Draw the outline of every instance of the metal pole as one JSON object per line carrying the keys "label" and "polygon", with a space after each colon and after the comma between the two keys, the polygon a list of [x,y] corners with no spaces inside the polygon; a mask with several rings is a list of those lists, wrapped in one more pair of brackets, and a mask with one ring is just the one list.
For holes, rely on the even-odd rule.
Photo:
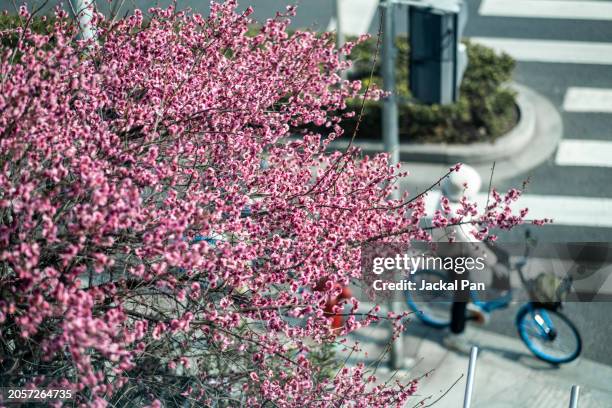
{"label": "metal pole", "polygon": [[569,408],[578,408],[578,403],[579,393],[580,387],[577,385],[573,385],[571,390],[570,403]]}
{"label": "metal pole", "polygon": [[[399,145],[398,114],[397,101],[395,91],[395,59],[393,19],[393,5],[392,0],[385,0],[380,9],[383,14],[383,23],[382,62],[383,89],[390,94],[384,99],[383,106],[383,116],[382,131],[385,151],[389,154],[389,165],[393,167],[399,163]],[[404,364],[403,347],[403,341],[401,337],[392,342],[390,353],[390,364],[393,369],[398,369],[403,368]],[[399,302],[393,297],[389,302],[389,309],[398,315],[402,312]],[[394,190],[391,194],[390,198],[396,200],[400,198],[399,190]]]}
{"label": "metal pole", "polygon": [[[342,9],[341,4],[342,0],[334,0],[334,16],[336,23],[336,47],[339,51],[346,41],[343,29],[342,18]],[[346,79],[347,75],[345,69],[340,72],[341,79]],[[339,54],[339,58],[341,61],[344,59],[344,55]]]}
{"label": "metal pole", "polygon": [[476,362],[477,361],[478,347],[473,346],[471,350],[468,369],[467,379],[464,399],[464,403],[463,408],[469,408],[471,405],[472,396],[474,379]]}
{"label": "metal pole", "polygon": [[80,28],[80,35],[81,39],[85,40],[89,40],[95,37],[95,32],[91,22],[93,18],[93,4],[95,0],[75,0],[76,5],[73,9]]}
{"label": "metal pole", "polygon": [[[395,64],[396,52],[394,44],[393,9],[393,4],[392,0],[386,0],[381,9],[384,14],[383,25],[382,62],[383,89],[390,94],[384,99],[383,108],[383,119],[382,128],[385,151],[389,154],[389,165],[394,166],[399,162],[399,140],[398,117],[398,110],[396,92]],[[391,198],[395,199],[399,198],[399,191],[393,193]]]}

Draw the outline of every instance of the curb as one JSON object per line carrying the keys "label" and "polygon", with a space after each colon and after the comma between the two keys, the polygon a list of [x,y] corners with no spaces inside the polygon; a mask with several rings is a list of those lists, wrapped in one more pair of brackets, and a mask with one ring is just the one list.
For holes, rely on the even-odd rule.
{"label": "curb", "polygon": [[[494,175],[496,183],[504,180],[521,177],[546,161],[553,155],[563,135],[563,125],[560,113],[549,100],[532,89],[518,84],[512,86],[519,92],[520,98],[528,102],[522,106],[530,108],[521,112],[522,118],[533,118],[533,134],[522,147],[508,147],[512,153],[493,159],[489,155],[489,161],[484,161],[479,158],[465,158],[461,160],[456,160],[452,163],[459,161],[473,166],[478,172],[483,180],[487,180],[491,175],[492,165],[495,161],[495,171]],[[429,186],[435,179],[447,172],[450,164],[428,161],[423,157],[408,161],[402,161],[402,171],[409,171],[411,176],[402,181],[403,190],[420,189]],[[478,150],[474,149],[473,153],[480,154]],[[471,144],[470,149],[476,144]],[[526,119],[523,123],[528,123]]]}
{"label": "curb", "polygon": [[[512,82],[509,87],[517,92],[516,102],[519,113],[519,121],[515,127],[492,143],[486,142],[480,142],[467,144],[426,143],[424,144],[400,143],[399,151],[400,161],[411,161],[444,164],[454,164],[458,162],[477,164],[502,160],[512,156],[524,149],[535,135],[536,123],[535,105],[541,97],[529,88]],[[384,144],[380,142],[367,142],[357,141],[352,144],[368,154],[384,152]],[[347,147],[348,141],[334,141],[329,146],[334,149],[342,149]]]}

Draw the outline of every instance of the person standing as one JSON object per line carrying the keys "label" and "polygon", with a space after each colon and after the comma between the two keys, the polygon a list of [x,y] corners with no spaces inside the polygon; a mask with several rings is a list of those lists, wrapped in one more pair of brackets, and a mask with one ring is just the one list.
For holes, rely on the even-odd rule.
{"label": "person standing", "polygon": [[[482,257],[487,267],[492,268],[497,262],[497,256],[484,243],[476,238],[471,232],[478,227],[471,224],[472,219],[471,215],[465,215],[460,225],[451,225],[440,228],[433,234],[435,240],[439,242],[452,241],[452,243],[445,244],[440,248],[444,253],[439,255],[455,257]],[[474,320],[480,323],[488,322],[488,313],[484,311],[469,301],[469,289],[461,290],[460,280],[469,279],[469,273],[458,274],[454,271],[449,271],[456,284],[451,312],[450,334],[444,338],[444,344],[449,348],[462,352],[469,352],[472,345],[465,335],[466,320]],[[440,202],[438,209],[447,212],[450,208],[450,217],[454,216],[458,209],[462,208],[461,202],[464,198],[473,203],[482,183],[479,175],[475,169],[467,165],[463,164],[458,171],[454,171],[442,183],[442,193],[449,201],[444,205]]]}

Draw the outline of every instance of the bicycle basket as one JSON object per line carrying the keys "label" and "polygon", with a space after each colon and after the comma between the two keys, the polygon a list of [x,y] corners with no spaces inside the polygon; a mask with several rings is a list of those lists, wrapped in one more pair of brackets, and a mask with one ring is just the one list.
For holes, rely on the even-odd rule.
{"label": "bicycle basket", "polygon": [[568,279],[563,279],[551,273],[542,272],[534,279],[529,282],[529,291],[533,300],[542,303],[548,303],[563,302],[569,293],[571,284]]}

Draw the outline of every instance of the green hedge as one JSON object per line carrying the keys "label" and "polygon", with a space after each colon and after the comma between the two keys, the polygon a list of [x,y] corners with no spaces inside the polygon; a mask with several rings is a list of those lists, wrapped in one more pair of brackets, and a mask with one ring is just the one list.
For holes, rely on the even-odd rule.
{"label": "green hedge", "polygon": [[[467,143],[481,141],[492,141],[505,133],[515,125],[518,117],[515,101],[515,93],[505,85],[511,79],[515,64],[514,60],[506,54],[497,55],[492,49],[466,41],[469,63],[462,82],[459,100],[452,105],[424,105],[412,101],[408,87],[408,65],[409,52],[406,38],[397,37],[396,44],[398,51],[396,70],[398,93],[400,101],[400,139],[405,142],[428,142]],[[351,57],[354,63],[350,78],[369,82],[371,66],[376,50],[376,39],[371,39],[354,47]],[[381,135],[381,102],[367,101],[357,138],[379,139]],[[352,135],[358,114],[344,122],[344,127],[347,134]],[[373,82],[382,88],[382,80],[380,76],[380,56],[375,67]],[[361,105],[361,100],[350,100],[349,109],[359,112]]]}

